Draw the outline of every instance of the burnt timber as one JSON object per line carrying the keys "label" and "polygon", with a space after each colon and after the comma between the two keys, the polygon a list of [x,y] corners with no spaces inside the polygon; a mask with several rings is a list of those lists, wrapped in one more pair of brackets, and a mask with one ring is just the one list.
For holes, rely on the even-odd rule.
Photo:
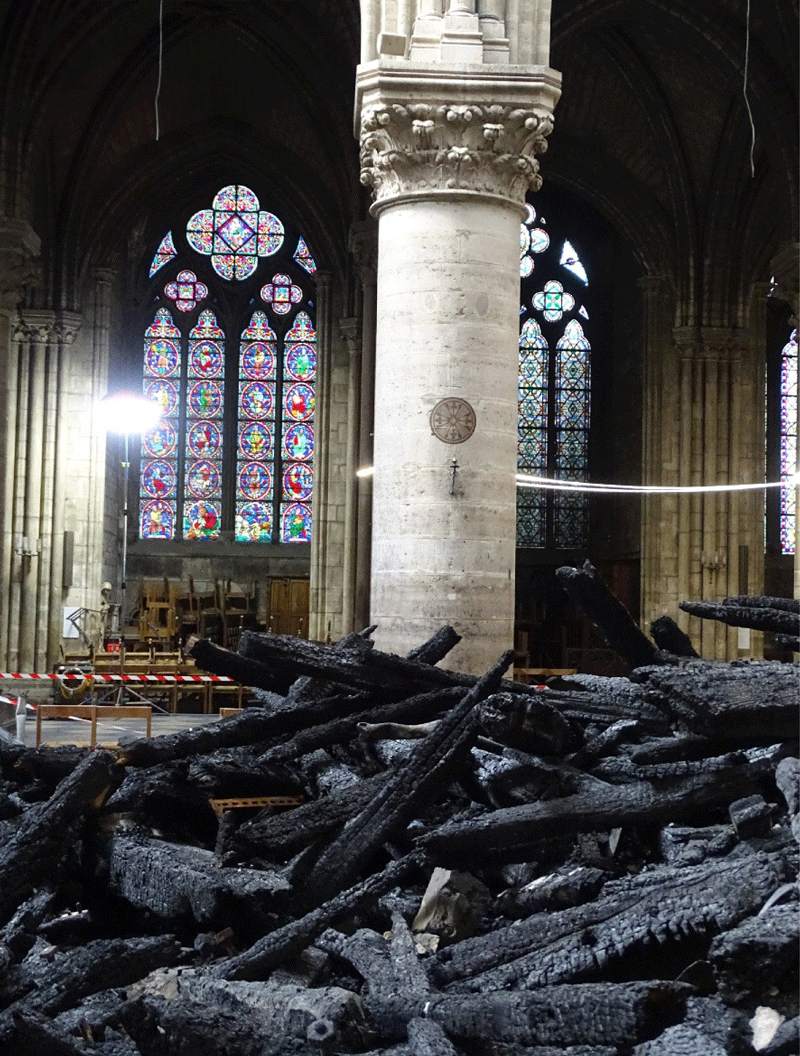
{"label": "burnt timber", "polygon": [[[193,654],[208,669],[243,679],[264,691],[242,714],[190,731],[99,752],[0,745],[0,1052],[36,1056],[310,1056],[314,1054],[432,1056],[741,1056],[754,1053],[752,1019],[767,1014],[772,1034],[757,1050],[770,1056],[794,1056],[798,1047],[798,842],[800,835],[797,668],[774,662],[710,663],[699,658],[672,620],[657,621],[650,642],[590,566],[562,571],[561,580],[631,667],[630,679],[575,676],[540,690],[504,679],[508,655],[480,680],[438,667],[459,637],[447,627],[404,659],[374,650],[367,631],[329,647],[271,635],[244,636],[241,656],[197,640]],[[726,598],[725,616],[771,621],[773,631],[799,616],[791,600]],[[300,805],[213,813],[210,800],[284,796]]]}

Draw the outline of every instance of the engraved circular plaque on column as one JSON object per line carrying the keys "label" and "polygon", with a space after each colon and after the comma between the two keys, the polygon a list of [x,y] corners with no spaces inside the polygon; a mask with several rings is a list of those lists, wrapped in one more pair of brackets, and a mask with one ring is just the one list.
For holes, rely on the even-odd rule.
{"label": "engraved circular plaque on column", "polygon": [[434,407],[430,416],[430,423],[433,434],[442,441],[449,444],[456,444],[464,442],[473,435],[476,425],[476,417],[472,406],[466,401],[460,398],[446,398],[438,402]]}

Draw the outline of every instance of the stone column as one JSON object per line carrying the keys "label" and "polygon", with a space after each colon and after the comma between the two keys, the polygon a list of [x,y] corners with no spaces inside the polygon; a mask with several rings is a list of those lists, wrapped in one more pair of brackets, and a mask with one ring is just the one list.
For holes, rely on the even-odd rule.
{"label": "stone column", "polygon": [[317,322],[317,393],[315,419],[315,435],[317,439],[314,464],[314,488],[312,498],[313,527],[310,566],[310,592],[309,638],[324,640],[327,634],[326,618],[325,556],[326,552],[327,528],[326,518],[328,483],[328,464],[326,456],[327,444],[319,442],[321,438],[327,437],[329,427],[331,391],[331,372],[330,323],[331,277],[328,272],[318,271],[315,277],[316,284]]}
{"label": "stone column", "polygon": [[[54,330],[56,342],[48,380],[48,414],[52,413],[52,447],[49,458],[52,469],[51,508],[51,545],[44,551],[49,553],[49,577],[42,585],[42,614],[45,624],[40,630],[40,641],[47,644],[44,662],[50,667],[57,661],[62,640],[64,590],[64,566],[65,512],[67,492],[67,461],[71,440],[71,425],[63,396],[64,378],[69,375],[71,350],[81,326],[81,317],[73,313],[63,312]],[[93,560],[98,568],[102,568],[102,542],[105,480],[104,433],[96,421],[92,420],[91,425],[95,431],[92,455],[95,467],[87,512],[87,531],[98,535]],[[105,394],[105,385],[99,388],[96,376],[91,376],[90,401],[95,401]],[[90,405],[88,412],[92,419],[96,418]]]}
{"label": "stone column", "polygon": [[[677,372],[680,401],[678,409],[679,485],[753,483],[764,479],[763,442],[763,353],[760,384],[753,388],[755,351],[746,331],[734,327],[678,327],[673,334],[678,357]],[[763,515],[753,518],[752,499],[723,492],[719,493],[680,495],[678,503],[678,600],[689,599],[720,600],[738,589],[738,547],[745,545],[753,555],[763,546]],[[734,659],[739,651],[736,630],[678,613],[678,623],[690,633],[700,654],[709,659]],[[749,502],[748,517],[740,515]]]}
{"label": "stone column", "polygon": [[[365,469],[373,465],[373,446],[376,324],[377,303],[377,225],[372,221],[362,221],[352,226],[349,248],[354,257],[361,287],[361,342],[361,386],[359,404],[358,443],[358,468]],[[354,624],[360,630],[369,624],[370,610],[372,508],[372,476],[363,475],[356,478],[357,496]]]}
{"label": "stone column", "polygon": [[16,457],[16,440],[19,373],[19,352],[15,337],[17,309],[25,287],[35,282],[39,274],[38,257],[40,245],[38,238],[28,224],[22,221],[0,217],[0,406],[4,410],[0,417],[0,665],[7,669],[9,662],[9,636],[12,572],[15,545],[14,540],[15,485],[17,472]]}
{"label": "stone column", "polygon": [[[679,405],[676,370],[673,354],[672,330],[674,314],[674,296],[667,276],[649,275],[638,280],[642,292],[644,357],[642,453],[642,480],[646,485],[677,486],[679,476],[677,434],[675,427]],[[643,497],[641,535],[641,616],[643,629],[647,632],[650,622],[664,614],[674,615],[678,586],[677,549],[678,525],[678,497],[674,495],[651,495]]]}
{"label": "stone column", "polygon": [[355,629],[355,588],[357,553],[356,521],[357,517],[356,496],[360,392],[361,388],[361,352],[362,340],[360,320],[356,317],[348,317],[340,320],[340,328],[348,353],[348,371],[345,458],[344,470],[345,474],[344,543],[342,609],[342,631],[348,633]]}
{"label": "stone column", "polygon": [[[379,645],[402,654],[448,622],[466,638],[447,662],[465,671],[483,671],[512,643],[514,606],[515,496],[519,292],[518,237],[525,192],[540,185],[536,155],[544,150],[559,89],[559,76],[547,68],[489,65],[460,70],[451,65],[384,58],[359,68],[357,83],[363,182],[373,188],[379,225],[372,563],[372,616]],[[440,57],[456,48],[457,29],[463,29],[462,45],[468,52],[473,46],[473,21],[480,28],[475,3],[452,1],[446,14]]]}

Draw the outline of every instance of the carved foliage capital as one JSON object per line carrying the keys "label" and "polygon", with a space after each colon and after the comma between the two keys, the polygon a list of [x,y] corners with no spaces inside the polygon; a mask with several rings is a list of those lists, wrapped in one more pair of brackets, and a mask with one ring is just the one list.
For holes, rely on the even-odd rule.
{"label": "carved foliage capital", "polygon": [[405,193],[435,190],[462,190],[500,195],[522,203],[527,190],[538,190],[541,185],[537,155],[544,152],[553,126],[551,114],[545,110],[484,103],[453,105],[378,103],[364,107],[361,117],[361,183],[372,188],[378,203]]}

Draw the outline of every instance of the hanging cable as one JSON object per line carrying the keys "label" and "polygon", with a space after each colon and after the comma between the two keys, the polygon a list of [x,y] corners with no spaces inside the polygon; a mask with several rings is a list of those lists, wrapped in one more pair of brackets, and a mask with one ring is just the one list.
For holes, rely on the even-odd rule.
{"label": "hanging cable", "polygon": [[756,131],[752,112],[748,96],[748,81],[749,61],[750,39],[751,17],[751,0],[747,0],[746,17],[746,34],[744,68],[743,94],[751,129],[750,165],[751,171],[751,178],[755,176],[754,158]]}
{"label": "hanging cable", "polygon": [[160,137],[159,106],[159,99],[161,90],[163,66],[163,8],[164,0],[159,0],[159,37],[158,60],[158,75],[155,99],[155,138],[157,142]]}

